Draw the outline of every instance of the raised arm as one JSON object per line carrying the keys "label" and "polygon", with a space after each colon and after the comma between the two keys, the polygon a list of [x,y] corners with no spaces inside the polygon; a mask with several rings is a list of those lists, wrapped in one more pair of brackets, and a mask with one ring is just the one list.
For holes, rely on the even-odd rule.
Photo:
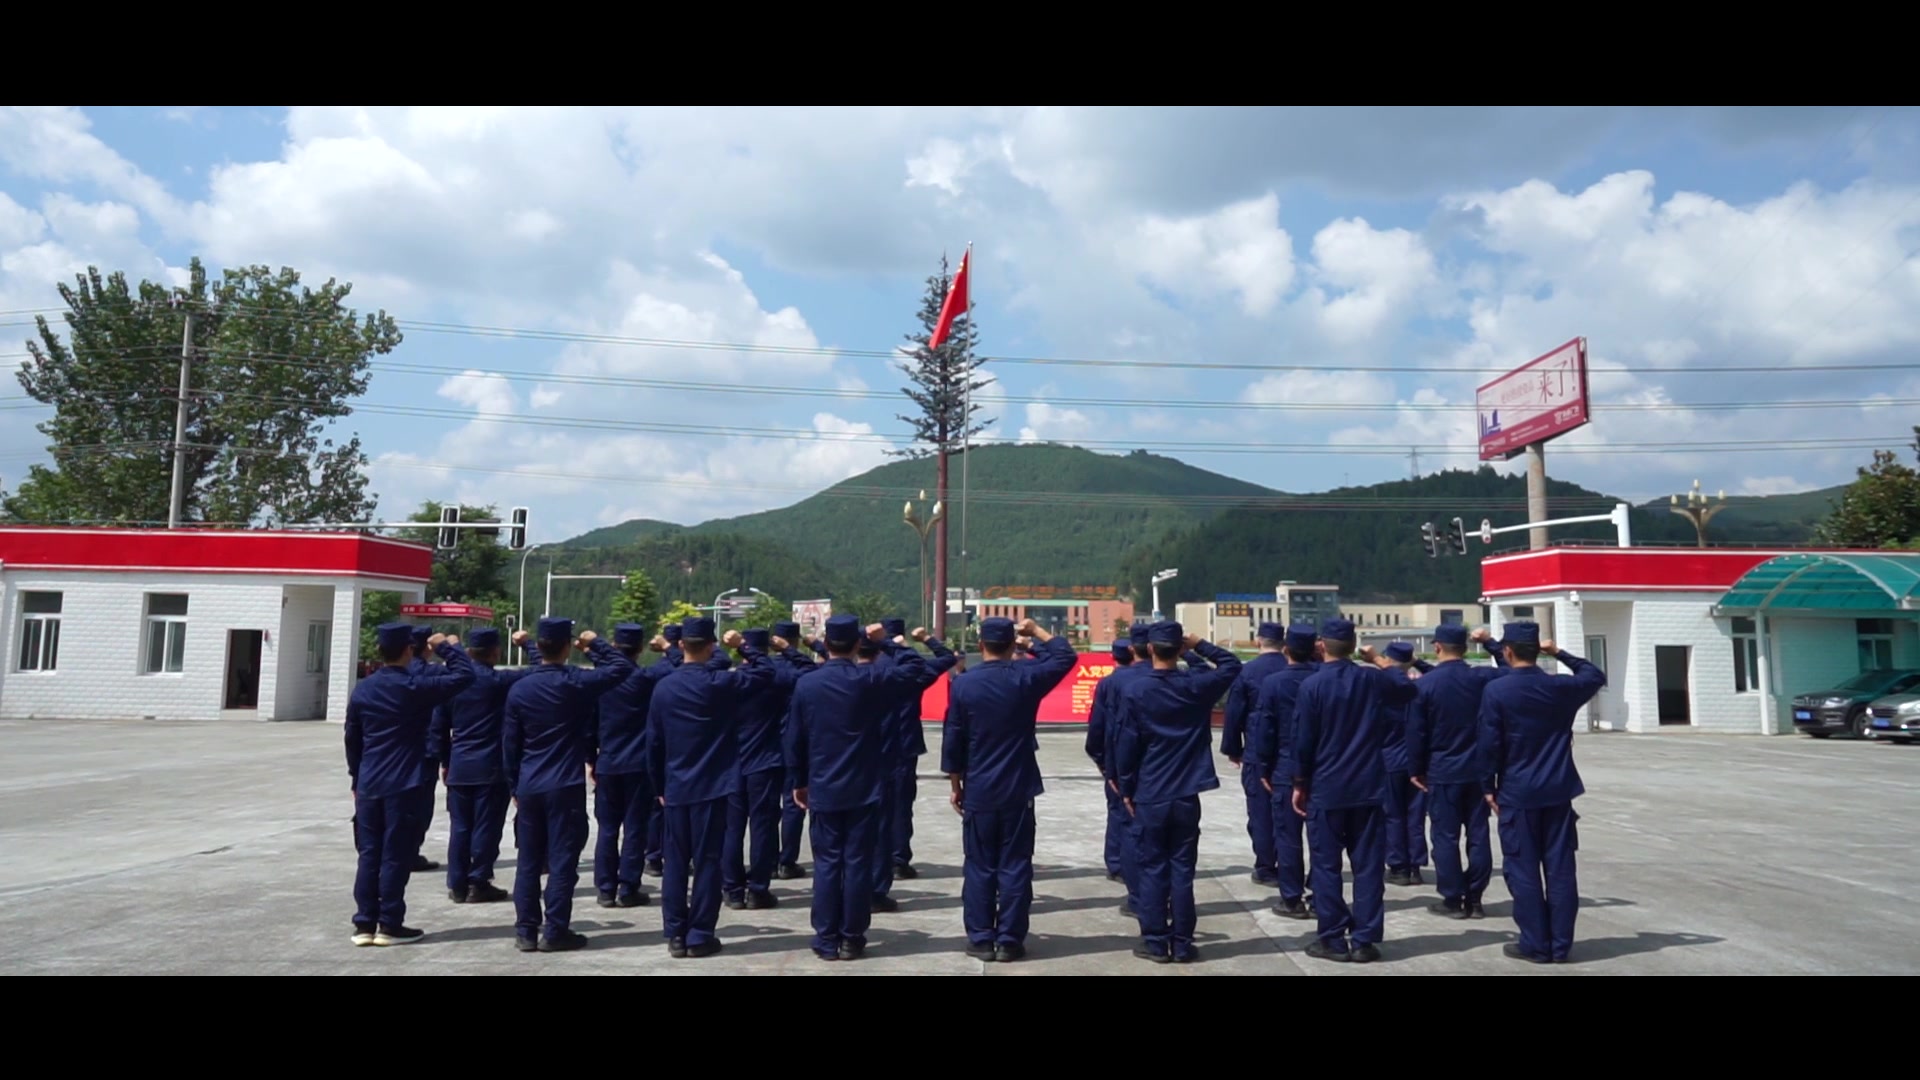
{"label": "raised arm", "polygon": [[1210,642],[1195,639],[1192,643],[1190,651],[1197,653],[1212,666],[1194,673],[1194,684],[1198,693],[1205,697],[1215,700],[1227,691],[1238,677],[1243,667],[1242,661],[1230,651]]}
{"label": "raised arm", "polygon": [[579,645],[588,655],[594,666],[576,673],[577,684],[590,695],[596,697],[611,690],[637,669],[634,662],[592,631],[581,634]]}
{"label": "raised arm", "polygon": [[449,700],[471,686],[477,677],[477,673],[466,653],[460,646],[452,644],[439,634],[430,639],[430,645],[444,662],[444,671],[423,670],[411,677],[416,691],[424,694],[429,701],[436,704]]}

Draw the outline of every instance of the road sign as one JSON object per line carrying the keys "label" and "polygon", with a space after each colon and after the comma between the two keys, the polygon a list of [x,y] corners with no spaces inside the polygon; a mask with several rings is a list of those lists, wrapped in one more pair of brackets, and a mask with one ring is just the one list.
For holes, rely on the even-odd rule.
{"label": "road sign", "polygon": [[1479,456],[1482,461],[1515,457],[1531,444],[1545,441],[1583,426],[1591,420],[1588,390],[1586,340],[1577,338],[1478,388],[1476,395],[1479,429]]}
{"label": "road sign", "polygon": [[1493,527],[1490,520],[1483,519],[1480,526],[1480,530],[1479,534],[1484,544],[1491,544],[1493,535]]}
{"label": "road sign", "polygon": [[463,604],[437,603],[435,604],[403,604],[400,609],[402,615],[446,619],[471,619],[490,622],[494,619],[494,612],[492,608]]}

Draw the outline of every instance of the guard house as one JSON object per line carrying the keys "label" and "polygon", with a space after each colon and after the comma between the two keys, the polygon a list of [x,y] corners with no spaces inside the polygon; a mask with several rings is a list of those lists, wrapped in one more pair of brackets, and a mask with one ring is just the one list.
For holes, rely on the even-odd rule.
{"label": "guard house", "polygon": [[356,676],[362,601],[366,591],[397,592],[407,601],[421,601],[429,581],[432,553],[428,546],[359,534],[252,531],[0,527],[0,718],[342,720]]}
{"label": "guard house", "polygon": [[1584,711],[1589,728],[1648,733],[1688,729],[1738,734],[1780,734],[1794,731],[1789,704],[1794,696],[1830,688],[1866,670],[1920,667],[1920,554],[1871,551],[1771,551],[1710,548],[1613,548],[1565,545],[1486,558],[1482,565],[1483,586],[1496,634],[1507,621],[1536,620],[1544,634],[1605,668],[1609,684]]}

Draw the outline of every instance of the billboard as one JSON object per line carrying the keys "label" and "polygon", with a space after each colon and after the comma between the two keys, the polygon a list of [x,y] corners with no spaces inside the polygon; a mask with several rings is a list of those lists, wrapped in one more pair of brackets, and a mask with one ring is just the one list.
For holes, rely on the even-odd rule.
{"label": "billboard", "polygon": [[463,604],[445,603],[408,603],[401,605],[401,615],[406,616],[449,619],[471,619],[491,622],[494,618],[494,610],[488,607]]}
{"label": "billboard", "polygon": [[824,630],[824,623],[831,614],[831,599],[819,599],[794,602],[792,606],[792,620],[800,625],[803,637],[810,640],[819,638]]}
{"label": "billboard", "polygon": [[1579,337],[1478,388],[1476,399],[1479,429],[1479,458],[1483,461],[1512,458],[1531,444],[1559,436],[1590,423],[1586,340]]}
{"label": "billboard", "polygon": [[[1043,724],[1088,723],[1094,691],[1099,680],[1112,673],[1116,666],[1110,655],[1103,653],[1076,654],[1074,670],[1042,700],[1037,713],[1037,721]],[[924,721],[940,722],[945,719],[950,682],[953,676],[949,674],[941,677],[922,694],[922,717]]]}

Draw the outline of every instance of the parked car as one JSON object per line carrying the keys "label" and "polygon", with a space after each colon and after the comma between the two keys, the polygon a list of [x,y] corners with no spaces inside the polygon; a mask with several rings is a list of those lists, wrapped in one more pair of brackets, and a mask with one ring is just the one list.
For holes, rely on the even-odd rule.
{"label": "parked car", "polygon": [[1883,669],[1865,672],[1835,688],[1797,696],[1791,701],[1796,729],[1814,738],[1825,738],[1836,733],[1845,733],[1857,738],[1870,738],[1869,708],[1879,698],[1920,690],[1920,671]]}
{"label": "parked car", "polygon": [[1869,709],[1870,721],[1869,732],[1873,737],[1903,744],[1910,744],[1920,737],[1920,692],[1893,695],[1874,700]]}

